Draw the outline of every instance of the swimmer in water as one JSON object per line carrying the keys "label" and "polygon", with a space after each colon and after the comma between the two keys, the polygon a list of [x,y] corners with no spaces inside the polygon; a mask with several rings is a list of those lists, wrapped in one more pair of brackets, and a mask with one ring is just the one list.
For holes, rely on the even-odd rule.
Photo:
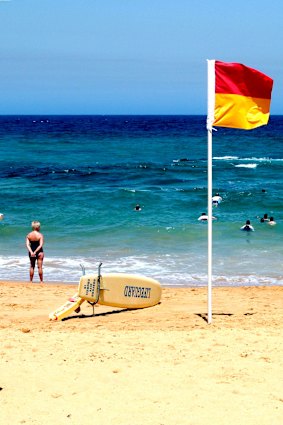
{"label": "swimmer in water", "polygon": [[272,225],[276,225],[276,222],[273,217],[270,217],[270,219],[268,223],[266,224]]}
{"label": "swimmer in water", "polygon": [[263,220],[264,222],[269,221],[268,215],[266,212],[263,217]]}
{"label": "swimmer in water", "polygon": [[[208,221],[208,215],[206,213],[202,213],[200,217],[199,216],[198,221]],[[212,216],[212,220],[216,220],[216,217]]]}
{"label": "swimmer in water", "polygon": [[216,193],[216,195],[212,197],[212,202],[213,206],[217,206],[221,203],[222,199],[222,197],[218,194],[220,193]]}
{"label": "swimmer in water", "polygon": [[142,209],[139,204],[137,204],[134,209],[136,211],[141,211]]}
{"label": "swimmer in water", "polygon": [[250,220],[247,220],[245,225],[241,227],[241,230],[246,231],[254,231],[254,229],[252,225],[250,224]]}

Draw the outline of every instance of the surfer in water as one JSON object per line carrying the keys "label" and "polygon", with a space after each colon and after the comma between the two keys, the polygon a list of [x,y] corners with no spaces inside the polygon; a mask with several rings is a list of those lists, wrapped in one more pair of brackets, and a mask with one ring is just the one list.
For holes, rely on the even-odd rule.
{"label": "surfer in water", "polygon": [[26,246],[28,250],[29,254],[30,262],[30,282],[32,283],[34,275],[34,271],[36,262],[37,262],[38,272],[41,284],[43,281],[43,267],[42,269],[43,264],[44,254],[43,250],[44,238],[42,233],[40,233],[40,221],[33,221],[31,224],[33,230],[26,236]]}

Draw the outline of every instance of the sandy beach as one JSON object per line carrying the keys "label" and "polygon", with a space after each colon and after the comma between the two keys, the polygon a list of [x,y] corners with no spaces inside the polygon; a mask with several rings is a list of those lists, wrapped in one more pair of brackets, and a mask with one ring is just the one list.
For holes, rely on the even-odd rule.
{"label": "sandy beach", "polygon": [[95,317],[91,305],[84,303],[80,312],[60,322],[49,321],[48,315],[76,292],[76,285],[50,284],[34,284],[15,282],[1,282],[1,343],[0,422],[11,425],[24,424],[128,425],[194,425],[221,424],[279,425],[283,424],[283,287],[253,287],[213,288],[213,322],[209,326],[206,321],[207,305],[207,288],[164,288],[160,305],[142,310],[123,310],[102,306],[95,306]]}

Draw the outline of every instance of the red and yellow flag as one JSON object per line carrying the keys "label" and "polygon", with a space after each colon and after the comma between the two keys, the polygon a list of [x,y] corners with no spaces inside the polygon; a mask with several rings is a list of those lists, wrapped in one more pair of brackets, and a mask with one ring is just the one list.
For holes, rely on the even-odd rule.
{"label": "red and yellow flag", "polygon": [[210,61],[209,72],[214,72],[214,76],[209,76],[209,80],[214,84],[214,102],[212,102],[213,117],[210,117],[213,126],[218,126],[245,129],[252,129],[267,124],[269,119],[270,111],[271,94],[273,83],[272,79],[259,71],[238,63],[228,63],[217,61]]}

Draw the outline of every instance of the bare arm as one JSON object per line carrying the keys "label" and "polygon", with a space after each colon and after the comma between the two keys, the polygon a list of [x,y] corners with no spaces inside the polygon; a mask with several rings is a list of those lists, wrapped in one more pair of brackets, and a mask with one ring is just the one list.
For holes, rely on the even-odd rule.
{"label": "bare arm", "polygon": [[35,255],[34,254],[32,250],[31,251],[30,242],[27,234],[26,241],[26,246],[28,250],[31,255]]}
{"label": "bare arm", "polygon": [[43,246],[44,242],[44,238],[42,234],[40,234],[39,245],[35,251],[34,252],[35,255]]}

